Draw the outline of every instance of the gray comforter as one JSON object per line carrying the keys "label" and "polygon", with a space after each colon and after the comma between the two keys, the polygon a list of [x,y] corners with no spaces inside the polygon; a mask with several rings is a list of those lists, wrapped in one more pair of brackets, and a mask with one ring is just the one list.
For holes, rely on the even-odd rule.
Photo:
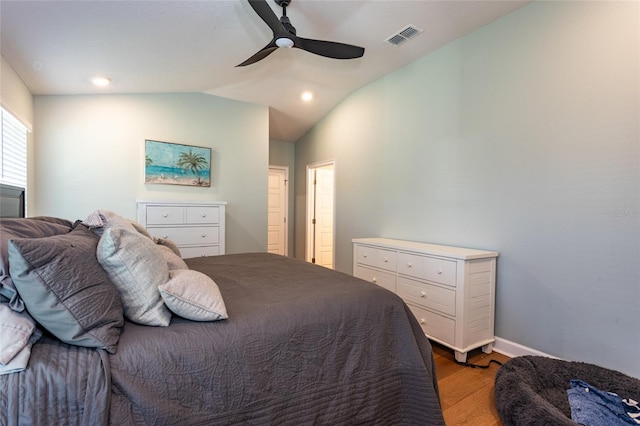
{"label": "gray comforter", "polygon": [[[0,392],[8,396],[10,408],[19,405],[44,413],[30,424],[49,424],[53,420],[60,424],[98,424],[107,420],[104,406],[109,408],[108,423],[115,425],[139,424],[156,425],[302,425],[307,424],[420,425],[443,424],[430,345],[410,311],[395,294],[348,275],[280,256],[259,253],[188,259],[189,266],[210,275],[219,285],[229,316],[229,320],[198,323],[174,317],[169,327],[147,327],[126,322],[115,356],[100,351],[81,350],[88,360],[77,363],[79,368],[69,368],[54,362],[35,345],[27,374],[20,373],[10,380],[21,384],[0,381]],[[47,393],[54,386],[71,388],[70,395],[56,402],[57,394],[43,400],[35,392]],[[81,349],[54,342],[60,354]],[[80,409],[66,410],[74,404],[73,398],[78,398]]]}

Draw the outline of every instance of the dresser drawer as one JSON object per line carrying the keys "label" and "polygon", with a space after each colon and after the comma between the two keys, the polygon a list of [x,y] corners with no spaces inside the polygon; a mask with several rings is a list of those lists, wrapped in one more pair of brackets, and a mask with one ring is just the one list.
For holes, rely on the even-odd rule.
{"label": "dresser drawer", "polygon": [[148,206],[146,210],[146,225],[182,224],[183,224],[185,220],[183,207],[167,206]]}
{"label": "dresser drawer", "polygon": [[397,291],[396,290],[396,278],[395,274],[372,269],[357,265],[354,269],[354,276],[360,278],[378,285],[384,288],[393,292]]}
{"label": "dresser drawer", "polygon": [[410,309],[420,324],[421,327],[427,336],[448,344],[453,345],[455,341],[455,321],[437,314],[418,307],[411,304],[406,304]]}
{"label": "dresser drawer", "polygon": [[178,246],[185,245],[219,244],[219,227],[151,227],[147,229],[151,235],[158,238],[170,239],[175,242]]}
{"label": "dresser drawer", "polygon": [[186,207],[186,224],[216,224],[220,222],[220,207],[196,206],[191,207]]}
{"label": "dresser drawer", "polygon": [[137,220],[153,237],[170,239],[177,244],[184,258],[220,255],[225,254],[225,212],[226,202],[200,202],[188,201],[182,202],[138,201],[137,206]]}
{"label": "dresser drawer", "polygon": [[396,272],[397,251],[387,250],[366,246],[356,245],[356,262],[362,264]]}
{"label": "dresser drawer", "polygon": [[421,307],[427,308],[441,312],[448,315],[455,316],[455,300],[456,294],[455,290],[445,288],[434,285],[414,281],[403,277],[399,277],[397,283],[397,294],[406,301],[417,305]]}
{"label": "dresser drawer", "polygon": [[456,286],[456,262],[448,260],[402,252],[398,254],[398,273],[447,285]]}
{"label": "dresser drawer", "polygon": [[180,251],[183,259],[189,258],[209,256],[213,256],[221,254],[219,246],[203,246],[201,247],[180,247]]}

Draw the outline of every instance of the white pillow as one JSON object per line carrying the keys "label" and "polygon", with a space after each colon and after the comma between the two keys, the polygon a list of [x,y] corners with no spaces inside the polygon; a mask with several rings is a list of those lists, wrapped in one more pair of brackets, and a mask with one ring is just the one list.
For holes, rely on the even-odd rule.
{"label": "white pillow", "polygon": [[169,275],[168,267],[165,258],[152,240],[136,231],[123,228],[106,228],[98,244],[97,257],[99,262],[119,292],[123,303],[125,317],[132,321],[143,325],[158,326],[168,326],[171,319],[171,313],[164,304],[157,286],[167,282]]}
{"label": "white pillow", "polygon": [[185,318],[196,321],[214,321],[228,318],[225,304],[221,294],[217,285],[210,277],[200,272],[192,270],[174,270],[169,272],[170,278],[168,282],[159,286],[160,293],[165,303],[173,313]]}

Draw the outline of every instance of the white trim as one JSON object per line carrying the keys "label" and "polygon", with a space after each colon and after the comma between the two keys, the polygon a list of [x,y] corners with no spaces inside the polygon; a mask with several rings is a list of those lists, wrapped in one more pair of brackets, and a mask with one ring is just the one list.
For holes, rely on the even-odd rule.
{"label": "white trim", "polygon": [[28,133],[33,132],[33,127],[29,120],[26,119],[13,108],[0,96],[0,107],[4,108],[7,111],[15,117],[26,129]]}
{"label": "white trim", "polygon": [[289,166],[283,166],[269,165],[269,170],[279,170],[284,171],[285,175],[285,189],[284,187],[285,195],[285,204],[284,208],[285,212],[285,223],[284,252],[284,256],[289,256],[289,246],[288,242],[289,238],[289,228],[290,224],[289,211]]}
{"label": "white trim", "polygon": [[314,203],[313,199],[310,195],[314,190],[312,173],[315,169],[330,166],[333,168],[334,176],[333,201],[333,251],[332,266],[335,270],[335,257],[336,213],[336,197],[335,193],[336,185],[335,175],[336,171],[336,160],[334,159],[333,159],[311,163],[306,165],[306,207],[305,230],[305,259],[308,263],[312,261],[313,246],[312,231],[312,213],[314,209]]}
{"label": "white trim", "polygon": [[507,356],[511,358],[519,356],[529,355],[540,356],[557,359],[560,359],[557,357],[525,346],[499,337],[495,337],[495,341],[493,347],[494,351],[502,354]]}

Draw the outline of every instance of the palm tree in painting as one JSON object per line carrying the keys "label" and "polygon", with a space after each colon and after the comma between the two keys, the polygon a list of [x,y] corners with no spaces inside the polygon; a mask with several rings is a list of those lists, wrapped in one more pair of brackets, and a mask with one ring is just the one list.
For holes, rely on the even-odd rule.
{"label": "palm tree in painting", "polygon": [[181,168],[186,171],[190,171],[197,176],[197,184],[202,185],[203,183],[200,176],[200,170],[207,168],[208,164],[207,160],[200,154],[194,153],[190,149],[188,153],[184,152],[181,153],[178,159],[177,166]]}
{"label": "palm tree in painting", "polygon": [[147,167],[153,164],[153,160],[147,155],[145,155],[145,166]]}

